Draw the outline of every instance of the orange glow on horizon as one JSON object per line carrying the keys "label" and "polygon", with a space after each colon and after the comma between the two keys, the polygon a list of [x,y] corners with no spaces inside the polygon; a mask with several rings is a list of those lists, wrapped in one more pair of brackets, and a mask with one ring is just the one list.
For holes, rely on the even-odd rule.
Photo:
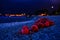
{"label": "orange glow on horizon", "polygon": [[47,14],[43,14],[43,13],[38,16],[47,16]]}
{"label": "orange glow on horizon", "polygon": [[27,14],[5,14],[5,16],[25,16]]}

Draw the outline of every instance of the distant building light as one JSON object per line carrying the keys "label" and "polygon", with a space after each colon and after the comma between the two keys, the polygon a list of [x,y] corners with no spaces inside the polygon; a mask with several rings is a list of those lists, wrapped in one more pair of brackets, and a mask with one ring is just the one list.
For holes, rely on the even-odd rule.
{"label": "distant building light", "polygon": [[23,16],[25,14],[20,14]]}
{"label": "distant building light", "polygon": [[19,15],[17,16],[21,16],[23,15]]}
{"label": "distant building light", "polygon": [[38,16],[48,16],[45,14],[41,14]]}
{"label": "distant building light", "polygon": [[51,8],[54,8],[54,6],[51,6]]}
{"label": "distant building light", "polygon": [[16,16],[14,14],[10,14],[10,16]]}
{"label": "distant building light", "polygon": [[9,14],[5,14],[5,16],[9,16]]}
{"label": "distant building light", "polygon": [[24,16],[24,14],[16,14],[16,16]]}

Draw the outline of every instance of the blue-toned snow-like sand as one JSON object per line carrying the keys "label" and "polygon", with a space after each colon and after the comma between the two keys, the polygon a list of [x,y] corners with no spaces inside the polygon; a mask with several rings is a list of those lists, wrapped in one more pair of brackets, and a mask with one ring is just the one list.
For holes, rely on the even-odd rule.
{"label": "blue-toned snow-like sand", "polygon": [[[60,16],[45,16],[41,17],[43,16],[37,17],[37,16],[32,19],[33,20],[22,22],[16,22],[4,23],[0,23],[0,40],[60,40]],[[39,29],[39,31],[35,33],[29,35],[25,35],[17,34],[18,31],[21,30],[22,26],[24,25],[28,25],[29,27],[30,28],[38,18],[44,18],[44,17],[49,19],[55,22],[55,25],[52,26],[48,28],[45,28]]]}

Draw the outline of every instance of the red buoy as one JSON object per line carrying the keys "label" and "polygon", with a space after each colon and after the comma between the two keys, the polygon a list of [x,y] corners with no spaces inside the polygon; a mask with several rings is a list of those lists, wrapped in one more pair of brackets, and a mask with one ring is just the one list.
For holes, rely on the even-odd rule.
{"label": "red buoy", "polygon": [[21,34],[29,34],[30,32],[30,31],[28,27],[29,26],[23,26],[22,31],[21,29]]}
{"label": "red buoy", "polygon": [[36,25],[32,25],[31,30],[33,32],[37,32],[38,30],[38,26]]}
{"label": "red buoy", "polygon": [[46,21],[45,24],[46,27],[49,27],[50,26],[50,22],[48,21]]}

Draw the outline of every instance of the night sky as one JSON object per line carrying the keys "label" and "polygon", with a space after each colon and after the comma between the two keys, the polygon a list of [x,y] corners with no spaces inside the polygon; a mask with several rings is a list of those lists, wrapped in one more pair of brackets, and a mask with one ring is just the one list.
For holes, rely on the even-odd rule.
{"label": "night sky", "polygon": [[[0,12],[3,13],[32,13],[36,10],[38,10],[42,8],[47,8],[49,10],[54,10],[57,9],[57,5],[58,1],[56,0],[0,0]],[[51,6],[54,6],[54,8],[52,9]]]}

